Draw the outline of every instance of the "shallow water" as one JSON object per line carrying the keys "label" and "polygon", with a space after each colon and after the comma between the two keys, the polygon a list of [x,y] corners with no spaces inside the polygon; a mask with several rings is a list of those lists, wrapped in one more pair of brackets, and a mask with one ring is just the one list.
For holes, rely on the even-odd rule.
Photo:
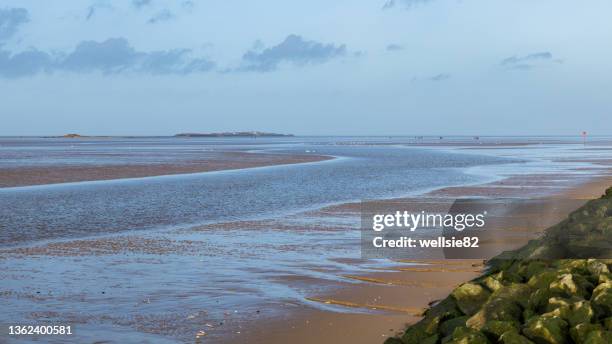
{"label": "shallow water", "polygon": [[13,156],[8,165],[26,165],[39,163],[35,150],[55,152],[44,163],[97,164],[115,163],[108,157],[120,152],[125,160],[144,164],[149,156],[161,155],[165,161],[178,161],[202,149],[217,151],[230,150],[333,155],[338,159],[314,163],[181,175],[0,189],[0,273],[1,281],[0,298],[8,311],[0,314],[0,324],[53,322],[75,324],[75,341],[112,340],[127,342],[146,340],[192,341],[198,331],[205,331],[210,340],[270,316],[287,307],[316,307],[339,311],[357,311],[305,301],[305,297],[347,281],[341,275],[367,272],[369,268],[389,265],[384,261],[364,261],[359,258],[359,217],[340,214],[322,216],[306,211],[362,199],[385,198],[415,194],[440,187],[480,183],[515,174],[542,173],[598,173],[574,169],[591,165],[584,162],[557,162],[557,158],[606,158],[610,151],[582,150],[580,145],[552,143],[536,146],[495,149],[467,149],[405,146],[411,139],[387,141],[379,138],[290,138],[286,139],[222,139],[218,140],[140,139],[96,142],[87,140],[73,155],[75,141],[59,140],[49,147],[41,140],[6,144],[2,139],[2,156]]}

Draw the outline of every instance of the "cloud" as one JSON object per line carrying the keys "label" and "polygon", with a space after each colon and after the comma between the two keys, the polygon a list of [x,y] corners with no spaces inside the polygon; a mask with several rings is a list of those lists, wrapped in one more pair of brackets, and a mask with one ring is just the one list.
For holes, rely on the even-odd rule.
{"label": "cloud", "polygon": [[181,5],[182,8],[188,11],[192,10],[195,6],[195,3],[193,1],[189,0],[186,0],[182,2]]}
{"label": "cloud", "polygon": [[391,52],[400,51],[404,49],[404,47],[400,45],[396,44],[389,44],[388,46],[387,44],[386,50]]}
{"label": "cloud", "polygon": [[75,50],[68,54],[57,54],[53,55],[35,49],[15,54],[0,49],[0,76],[10,78],[29,76],[44,72],[50,73],[55,72],[61,72],[86,73],[99,72],[106,75],[122,73],[136,73],[154,75],[173,74],[177,75],[211,71],[215,66],[214,62],[204,58],[190,58],[191,51],[187,49],[179,49],[145,52],[137,51],[123,38],[112,38],[102,42],[84,41],[76,46]]}
{"label": "cloud", "polygon": [[151,5],[152,1],[153,0],[132,0],[132,5],[138,9]]}
{"label": "cloud", "polygon": [[524,70],[528,70],[533,68],[537,63],[550,62],[561,62],[561,60],[553,60],[553,55],[549,52],[539,52],[521,56],[512,56],[504,59],[499,63],[503,66],[508,69]]}
{"label": "cloud", "polygon": [[5,9],[0,9],[0,41],[7,39],[13,36],[21,25],[29,21],[29,15],[27,10],[23,8],[9,8]]}
{"label": "cloud", "polygon": [[334,58],[346,55],[347,50],[345,45],[326,44],[310,40],[304,40],[300,35],[291,34],[285,38],[285,40],[277,45],[261,50],[263,51],[250,50],[243,55],[243,61],[245,65],[243,70],[266,72],[277,69],[280,64],[285,63],[290,63],[300,66],[304,65],[324,63]]}
{"label": "cloud", "polygon": [[387,0],[383,5],[382,9],[389,9],[401,6],[407,9],[411,8],[415,5],[424,4],[429,2],[432,0]]}
{"label": "cloud", "polygon": [[27,51],[21,52],[13,55],[9,52],[4,50],[0,50],[0,77],[11,78],[16,78],[36,74],[42,71],[48,70],[52,65],[52,59],[50,55],[44,52],[32,49]]}
{"label": "cloud", "polygon": [[429,78],[428,79],[428,80],[436,82],[447,80],[451,77],[451,75],[447,73],[440,73],[442,74],[438,74]]}
{"label": "cloud", "polygon": [[150,24],[154,24],[160,22],[166,21],[174,18],[174,15],[168,9],[164,9],[152,17],[147,21]]}

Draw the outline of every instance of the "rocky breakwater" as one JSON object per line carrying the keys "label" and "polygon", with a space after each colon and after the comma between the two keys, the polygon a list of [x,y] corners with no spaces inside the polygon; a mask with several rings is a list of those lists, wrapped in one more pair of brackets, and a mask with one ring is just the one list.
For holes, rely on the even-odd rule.
{"label": "rocky breakwater", "polygon": [[487,271],[484,275],[457,287],[449,297],[438,302],[426,311],[422,320],[406,329],[400,336],[388,339],[384,344],[427,344],[446,343],[450,344],[487,343],[520,344],[526,343],[547,344],[585,344],[612,343],[612,258],[612,198],[612,187],[600,199],[592,200],[571,214],[562,222],[548,229],[540,239],[534,240],[519,250],[504,253],[489,261]]}

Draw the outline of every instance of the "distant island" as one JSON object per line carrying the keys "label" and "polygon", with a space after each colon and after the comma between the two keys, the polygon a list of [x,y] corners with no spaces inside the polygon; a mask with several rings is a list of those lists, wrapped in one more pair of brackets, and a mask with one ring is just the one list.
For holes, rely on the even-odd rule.
{"label": "distant island", "polygon": [[229,132],[207,133],[180,133],[175,135],[175,137],[291,137],[295,135],[291,134],[285,134],[273,133],[254,131],[250,131],[246,132]]}

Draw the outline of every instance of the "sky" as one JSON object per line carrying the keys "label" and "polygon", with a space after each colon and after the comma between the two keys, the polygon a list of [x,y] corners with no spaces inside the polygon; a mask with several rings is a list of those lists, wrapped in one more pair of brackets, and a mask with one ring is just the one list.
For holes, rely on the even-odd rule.
{"label": "sky", "polygon": [[60,135],[71,132],[86,135],[172,135],[179,132],[262,131],[308,135],[575,135],[584,130],[596,135],[612,134],[612,2],[608,0],[576,1],[554,0],[323,0],[298,1],[174,0],[91,0],[73,1],[1,0],[0,5],[0,135]]}

